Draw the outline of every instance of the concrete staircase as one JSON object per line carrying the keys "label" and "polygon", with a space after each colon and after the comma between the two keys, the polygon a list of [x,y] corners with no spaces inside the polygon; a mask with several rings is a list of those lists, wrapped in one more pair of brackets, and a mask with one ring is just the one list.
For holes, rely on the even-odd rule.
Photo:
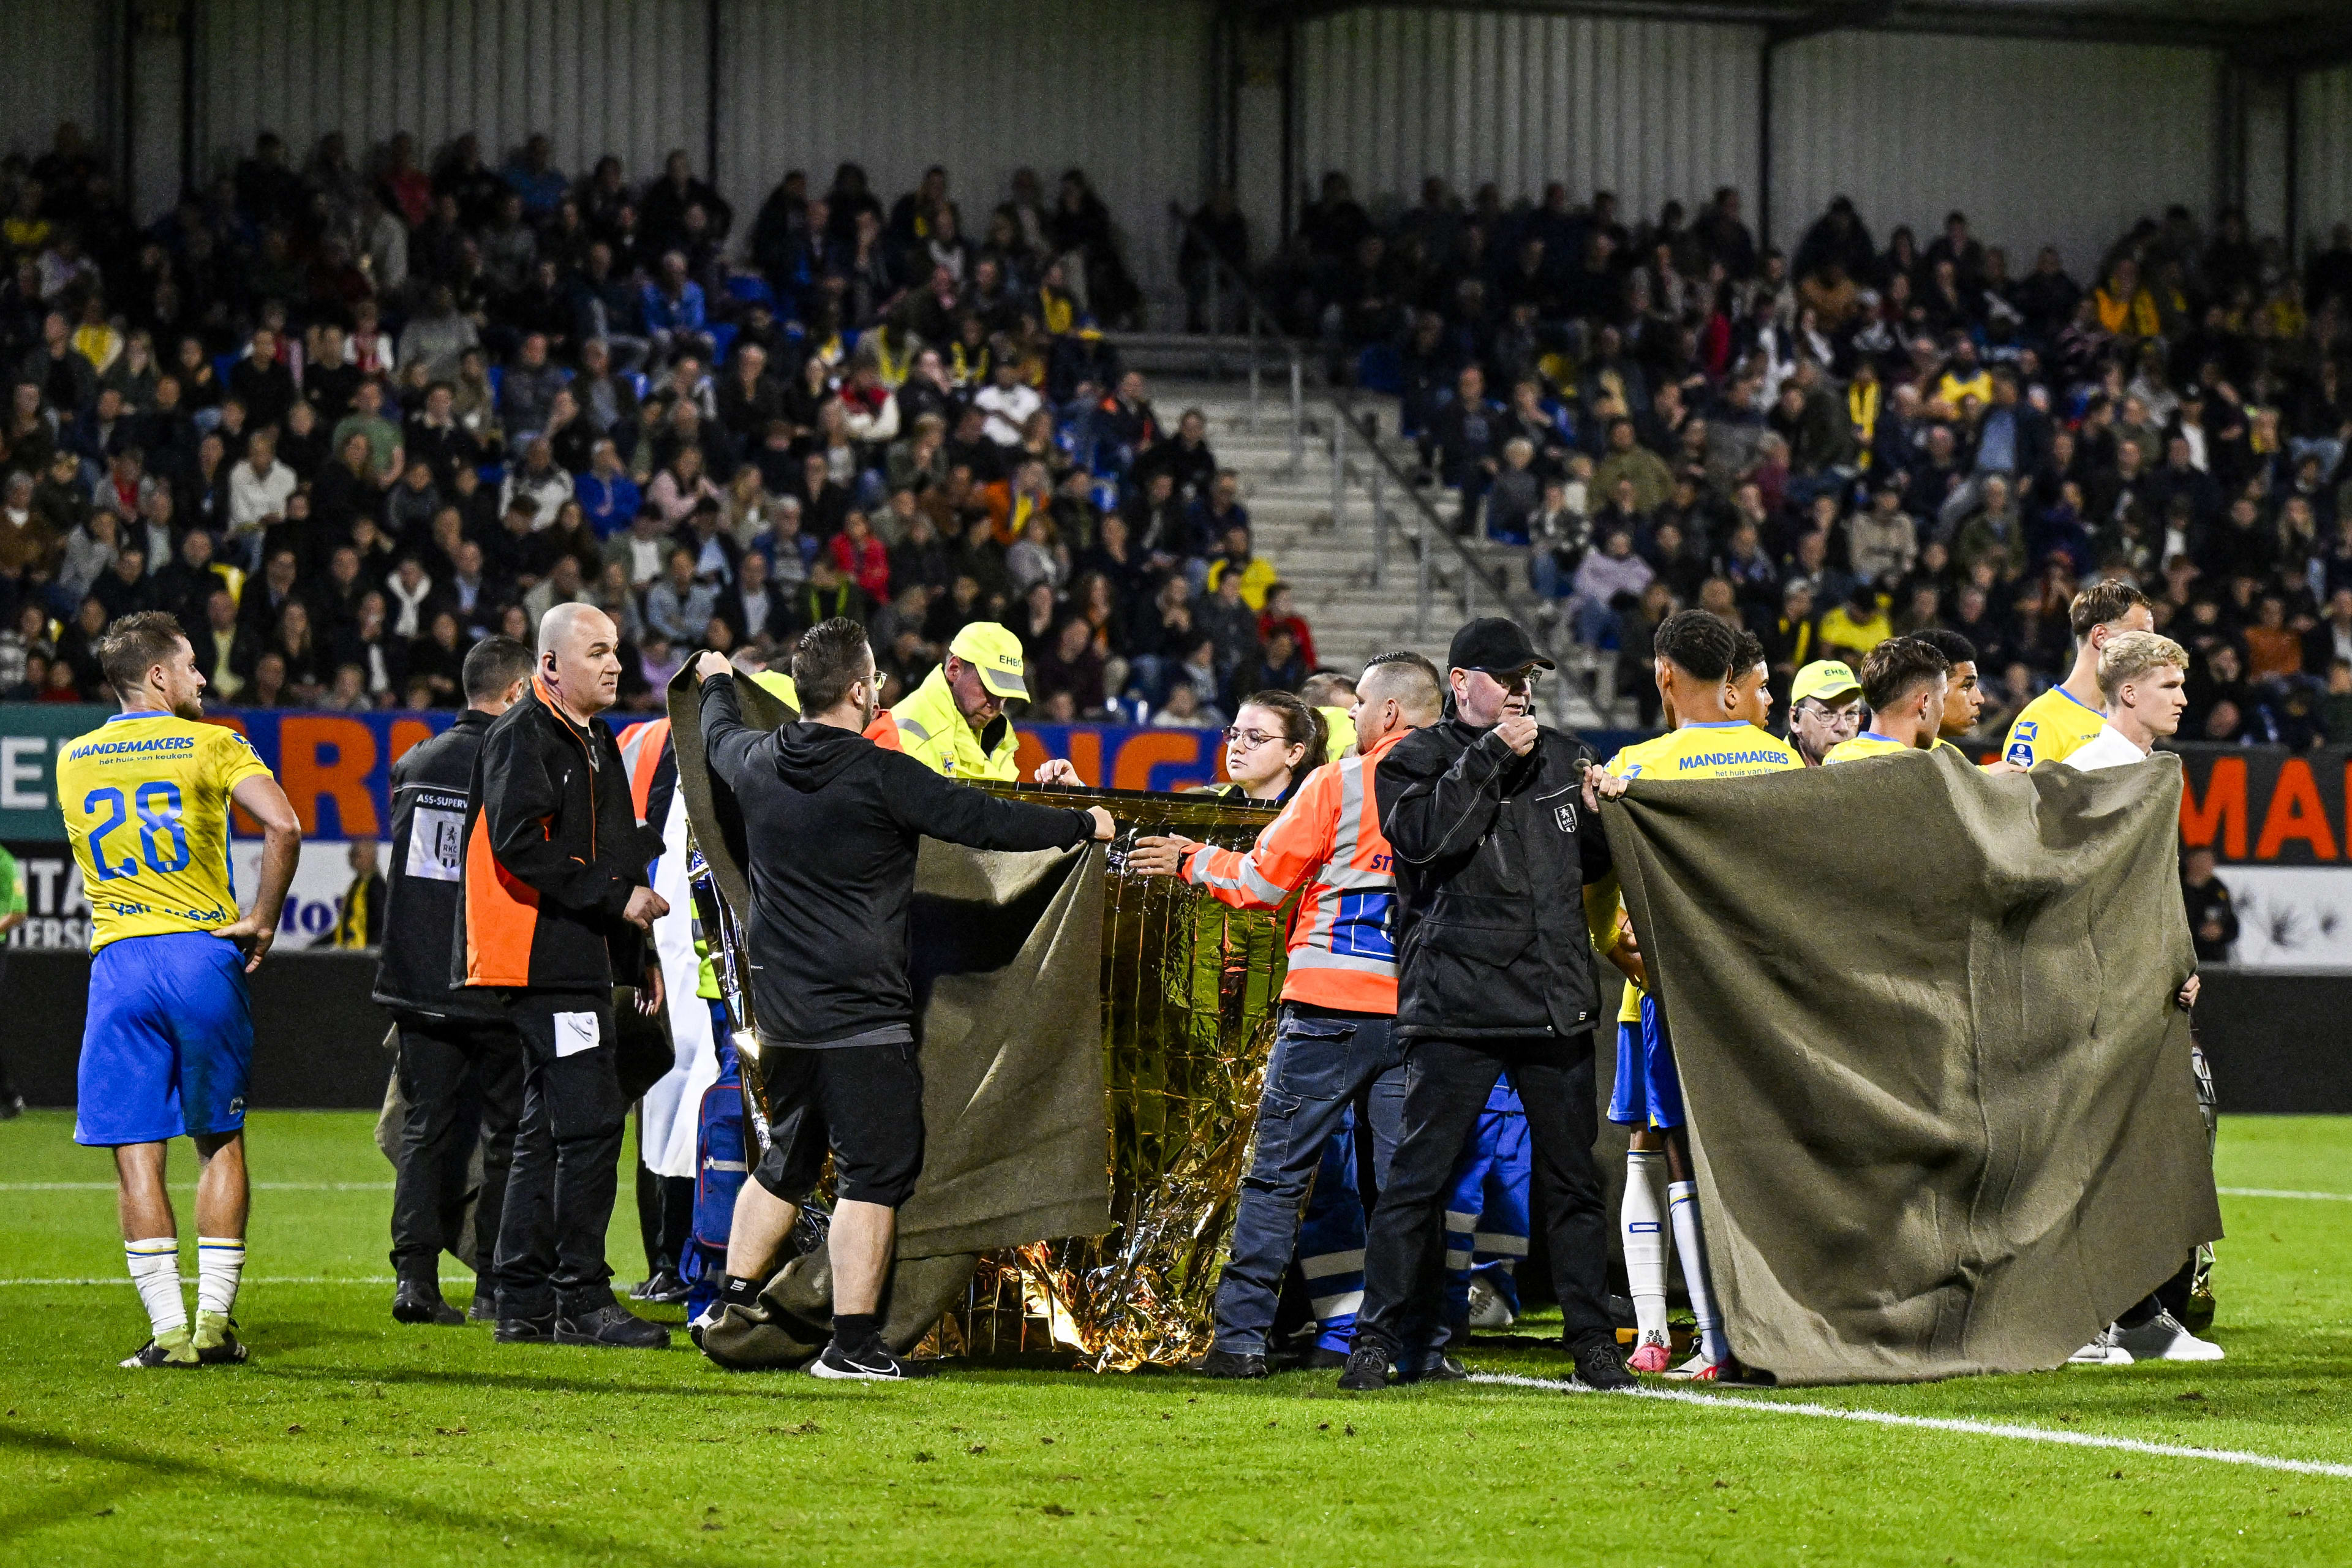
{"label": "concrete staircase", "polygon": [[[1245,381],[1204,379],[1203,350],[1193,348],[1165,374],[1154,372],[1151,354],[1128,353],[1146,372],[1149,394],[1163,422],[1172,426],[1184,408],[1199,407],[1208,418],[1210,442],[1219,463],[1237,469],[1253,523],[1255,549],[1292,587],[1325,666],[1350,669],[1384,650],[1418,650],[1443,668],[1452,634],[1464,620],[1475,615],[1513,614],[1560,664],[1562,674],[1549,679],[1541,696],[1546,721],[1581,729],[1607,728],[1591,697],[1591,660],[1566,637],[1534,621],[1524,549],[1475,541],[1472,552],[1490,579],[1507,582],[1511,598],[1504,604],[1441,538],[1423,542],[1424,513],[1355,439],[1345,439],[1335,487],[1332,433],[1339,412],[1328,398],[1310,386],[1302,395],[1302,435],[1294,448],[1286,364],[1266,370],[1255,413]],[[1381,446],[1408,475],[1419,466],[1413,445],[1399,436],[1395,400],[1359,394],[1356,407],[1376,416]],[[1457,503],[1451,491],[1423,489],[1441,519],[1451,520]],[[1384,543],[1374,518],[1375,491],[1387,521]]]}

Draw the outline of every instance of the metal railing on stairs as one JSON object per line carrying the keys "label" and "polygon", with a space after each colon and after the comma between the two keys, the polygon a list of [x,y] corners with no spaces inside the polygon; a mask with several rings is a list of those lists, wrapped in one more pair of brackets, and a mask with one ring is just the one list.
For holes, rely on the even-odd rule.
{"label": "metal railing on stairs", "polygon": [[[1578,672],[1585,652],[1550,618],[1540,615],[1531,592],[1516,591],[1507,564],[1491,566],[1459,535],[1417,479],[1381,442],[1377,413],[1360,405],[1353,389],[1328,371],[1318,376],[1334,416],[1326,433],[1330,464],[1332,527],[1345,526],[1349,474],[1360,473],[1368,494],[1371,538],[1370,584],[1379,590],[1389,587],[1391,557],[1400,539],[1412,552],[1414,574],[1414,636],[1428,638],[1440,593],[1451,599],[1464,621],[1489,612],[1517,620],[1564,671]],[[1227,311],[1237,308],[1245,329],[1251,429],[1260,427],[1262,344],[1270,346],[1288,370],[1293,475],[1303,473],[1309,421],[1305,405],[1305,382],[1318,355],[1284,329],[1255,283],[1238,271],[1188,215],[1171,207],[1180,238],[1198,234],[1205,268],[1201,314],[1213,331],[1224,325]],[[1569,680],[1551,681],[1554,722],[1568,724]],[[1597,679],[1583,690],[1599,713],[1606,702],[1603,680]],[[1392,490],[1407,516],[1397,518],[1387,500]],[[1438,565],[1443,553],[1454,569],[1448,575]]]}

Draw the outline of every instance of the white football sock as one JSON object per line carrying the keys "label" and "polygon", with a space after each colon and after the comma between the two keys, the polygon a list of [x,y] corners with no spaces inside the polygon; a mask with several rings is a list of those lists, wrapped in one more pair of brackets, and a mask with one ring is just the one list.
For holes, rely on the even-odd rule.
{"label": "white football sock", "polygon": [[1627,1175],[1621,1208],[1621,1226],[1630,1290],[1637,1320],[1637,1337],[1667,1332],[1666,1280],[1667,1241],[1664,1203],[1666,1172],[1664,1152],[1653,1151],[1628,1151]]}
{"label": "white football sock", "polygon": [[1711,1363],[1722,1364],[1729,1360],[1728,1349],[1708,1281],[1706,1258],[1695,1184],[1685,1182],[1669,1184],[1668,1199],[1676,1250],[1680,1255],[1685,1284],[1696,1320],[1702,1352]]}
{"label": "white football sock", "polygon": [[181,1290],[176,1237],[169,1236],[125,1242],[127,1268],[150,1318],[154,1337],[186,1328],[188,1320]]}
{"label": "white football sock", "polygon": [[199,1237],[199,1310],[227,1315],[232,1311],[238,1290],[242,1268],[246,1256],[246,1244],[242,1237]]}

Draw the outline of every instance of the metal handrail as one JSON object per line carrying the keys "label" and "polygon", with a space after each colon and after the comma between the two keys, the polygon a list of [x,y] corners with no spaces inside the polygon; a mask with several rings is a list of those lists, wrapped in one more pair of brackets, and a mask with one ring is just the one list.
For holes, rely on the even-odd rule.
{"label": "metal handrail", "polygon": [[[1460,606],[1465,618],[1476,615],[1476,592],[1483,587],[1504,615],[1535,628],[1557,657],[1559,628],[1545,633],[1529,600],[1513,590],[1507,571],[1490,571],[1381,443],[1376,415],[1360,408],[1353,390],[1326,374],[1322,389],[1336,411],[1330,432],[1333,526],[1341,525],[1345,510],[1347,438],[1354,438],[1373,459],[1366,477],[1374,529],[1372,570],[1374,585],[1384,585],[1388,553],[1388,514],[1383,500],[1384,479],[1410,500],[1418,515],[1416,576],[1416,629],[1425,637],[1434,594],[1430,539],[1441,540],[1453,552],[1461,570]],[[1218,286],[1228,283],[1242,302],[1249,326],[1252,421],[1255,428],[1258,398],[1257,345],[1261,331],[1279,345],[1287,356],[1291,384],[1294,474],[1303,468],[1303,378],[1309,348],[1283,330],[1255,282],[1236,269],[1190,215],[1171,204],[1171,213],[1179,220],[1179,255],[1183,237],[1198,232],[1211,264],[1209,306],[1212,330],[1220,320]],[[1566,682],[1553,682],[1555,719],[1566,722]]]}

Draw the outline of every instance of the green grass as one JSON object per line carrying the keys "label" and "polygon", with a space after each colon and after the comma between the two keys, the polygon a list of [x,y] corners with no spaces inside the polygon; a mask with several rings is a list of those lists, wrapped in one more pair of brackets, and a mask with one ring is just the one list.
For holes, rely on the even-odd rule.
{"label": "green grass", "polygon": [[[665,1354],[491,1345],[487,1331],[402,1329],[387,1317],[388,1285],[268,1284],[282,1277],[358,1279],[384,1275],[389,1177],[361,1114],[258,1114],[250,1141],[256,1181],[373,1184],[362,1191],[257,1191],[242,1319],[255,1358],[246,1368],[185,1374],[119,1373],[111,1364],[145,1337],[129,1286],[0,1286],[0,1563],[123,1563],[200,1548],[211,1562],[562,1563],[2305,1563],[2352,1560],[2352,1479],[2000,1438],[1471,1384],[1341,1397],[1323,1373],[1237,1387],[1156,1373],[1118,1378],[1000,1366],[887,1389],[718,1372],[684,1345]],[[1729,1397],[1958,1417],[2352,1464],[2352,1204],[2225,1197],[2230,1231],[2218,1279],[2226,1363]],[[110,1182],[106,1156],[70,1145],[68,1118],[49,1112],[0,1129],[0,1279],[122,1278],[108,1190],[26,1190],[22,1184]],[[2352,1119],[2229,1121],[2219,1163],[2224,1185],[2352,1192]],[[1533,1345],[1475,1345],[1473,1369],[1558,1376],[1560,1359]],[[191,1160],[182,1145],[173,1174],[192,1273]],[[633,1216],[624,1215],[611,1250],[624,1279],[639,1268]]]}

